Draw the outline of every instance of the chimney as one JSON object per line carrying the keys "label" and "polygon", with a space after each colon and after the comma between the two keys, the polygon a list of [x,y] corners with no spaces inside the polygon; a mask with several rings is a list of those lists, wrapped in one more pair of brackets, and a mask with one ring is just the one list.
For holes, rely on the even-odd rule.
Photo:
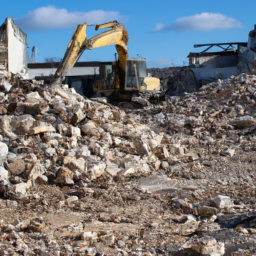
{"label": "chimney", "polygon": [[254,26],[254,30],[256,30],[256,23]]}

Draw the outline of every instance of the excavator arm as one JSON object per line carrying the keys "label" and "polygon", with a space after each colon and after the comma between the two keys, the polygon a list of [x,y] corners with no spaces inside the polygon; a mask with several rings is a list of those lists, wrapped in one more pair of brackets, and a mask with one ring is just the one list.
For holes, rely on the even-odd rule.
{"label": "excavator arm", "polygon": [[100,29],[111,28],[110,30],[106,31],[95,36],[88,40],[86,34],[87,22],[82,25],[78,25],[66,50],[64,57],[56,71],[52,84],[53,85],[59,84],[61,82],[61,78],[67,75],[72,68],[86,49],[91,50],[95,48],[111,45],[115,45],[118,55],[118,60],[117,64],[121,73],[125,75],[127,53],[128,33],[124,26],[120,23],[116,22],[110,22],[104,24],[96,25],[96,30]]}

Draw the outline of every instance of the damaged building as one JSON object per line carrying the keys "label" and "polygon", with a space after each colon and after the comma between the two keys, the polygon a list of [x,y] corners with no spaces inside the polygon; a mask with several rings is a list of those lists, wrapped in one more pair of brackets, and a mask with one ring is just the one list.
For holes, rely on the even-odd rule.
{"label": "damaged building", "polygon": [[13,20],[12,18],[6,18],[5,22],[1,25],[0,30],[0,63],[1,67],[9,72],[16,73],[24,72],[27,67],[27,36],[19,27]]}
{"label": "damaged building", "polygon": [[[225,79],[233,75],[240,74],[246,72],[254,73],[256,69],[256,25],[254,25],[254,29],[251,31],[249,33],[247,42],[235,42],[221,43],[199,44],[194,45],[195,48],[206,47],[203,51],[199,52],[192,52],[187,56],[189,59],[189,65],[191,69],[194,73],[197,80],[200,84],[206,84],[210,82],[215,81],[219,79]],[[217,47],[221,49],[221,51],[211,52],[208,51],[214,47]]]}
{"label": "damaged building", "polygon": [[[247,49],[247,42],[232,42],[228,43],[222,43],[202,44],[198,44],[194,45],[195,48],[204,47],[208,47],[200,52],[190,52],[188,56],[189,60],[189,64],[191,68],[195,75],[196,79],[202,83],[202,84],[206,84],[212,81],[216,81],[218,79],[225,79],[232,75],[236,74],[238,70],[237,71],[237,66],[241,59],[241,56],[244,50]],[[213,47],[219,47],[223,51],[210,52],[208,51]]]}

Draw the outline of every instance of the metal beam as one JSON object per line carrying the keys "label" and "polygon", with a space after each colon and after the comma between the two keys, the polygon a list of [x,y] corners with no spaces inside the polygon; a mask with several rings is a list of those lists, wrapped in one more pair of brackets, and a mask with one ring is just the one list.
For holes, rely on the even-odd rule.
{"label": "metal beam", "polygon": [[203,51],[201,52],[203,53],[207,51],[211,48],[214,47],[212,46],[214,45],[210,46]]}
{"label": "metal beam", "polygon": [[237,45],[241,44],[243,45],[247,45],[247,42],[232,42],[228,43],[216,43],[202,44],[195,44],[194,47],[195,48],[207,46],[213,46],[226,45],[230,45],[231,43],[231,45],[235,44]]}
{"label": "metal beam", "polygon": [[[207,46],[209,47],[207,48],[200,53],[204,53],[206,52],[211,48],[214,46],[221,48],[224,51],[231,51],[230,47],[232,47],[232,50],[236,49],[233,45],[237,44],[237,49],[239,46],[240,45],[247,46],[247,43],[239,42],[234,42],[230,43],[220,43],[204,44],[198,44],[194,45],[195,48]],[[223,47],[224,45],[228,45],[229,46],[225,48]]]}

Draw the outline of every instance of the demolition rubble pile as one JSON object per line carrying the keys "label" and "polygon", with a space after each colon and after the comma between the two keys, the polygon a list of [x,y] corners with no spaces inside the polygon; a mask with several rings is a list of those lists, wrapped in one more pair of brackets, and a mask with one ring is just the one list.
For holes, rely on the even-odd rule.
{"label": "demolition rubble pile", "polygon": [[198,84],[195,77],[194,73],[191,70],[184,67],[170,67],[168,68],[153,68],[147,69],[147,72],[151,74],[151,76],[159,78],[161,82],[161,88],[165,91],[166,95],[171,95],[171,96],[184,94],[185,92],[190,93],[195,92],[198,88]]}
{"label": "demolition rubble pile", "polygon": [[0,255],[7,255],[213,255],[231,255],[235,256],[255,254],[256,234],[255,180],[256,120],[256,76],[244,74],[204,86],[197,91],[183,96],[170,96],[167,101],[155,106],[148,106],[141,110],[120,109],[107,103],[86,99],[65,85],[53,87],[21,80],[20,75],[0,74],[0,203],[1,207],[0,228]]}

